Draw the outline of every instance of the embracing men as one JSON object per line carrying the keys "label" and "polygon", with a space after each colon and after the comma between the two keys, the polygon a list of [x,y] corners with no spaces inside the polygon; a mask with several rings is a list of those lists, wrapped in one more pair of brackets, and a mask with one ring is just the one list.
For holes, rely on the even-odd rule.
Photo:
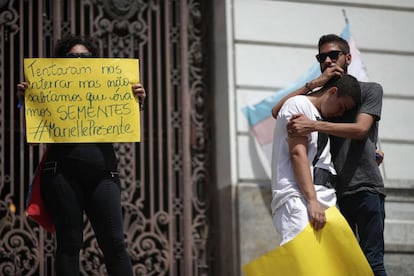
{"label": "embracing men", "polygon": [[[385,194],[383,181],[378,166],[376,155],[376,149],[378,134],[378,122],[381,116],[383,90],[378,83],[359,82],[361,93],[361,104],[347,111],[332,118],[324,117],[330,121],[310,119],[308,114],[292,114],[290,121],[286,123],[289,139],[293,137],[308,137],[309,134],[318,132],[328,134],[330,139],[330,150],[335,170],[337,174],[335,178],[335,188],[340,210],[357,236],[361,247],[375,275],[376,276],[386,276],[383,259],[384,253],[384,225],[385,215],[384,204]],[[348,66],[351,62],[350,48],[347,41],[336,35],[330,34],[321,37],[318,46],[319,53],[316,57],[320,65],[322,74],[301,88],[287,96],[273,108],[272,114],[278,121],[279,111],[284,111],[282,105],[287,103],[289,97],[305,94],[313,94],[316,88],[325,86],[334,79],[346,76]],[[325,223],[324,213],[317,207],[312,208],[307,202],[309,221],[316,230],[320,229]],[[273,219],[276,225],[277,216],[273,209]],[[274,202],[276,194],[272,186]],[[292,152],[291,160],[296,157]],[[348,106],[344,105],[343,108],[347,110]],[[272,164],[273,171],[276,165]]]}

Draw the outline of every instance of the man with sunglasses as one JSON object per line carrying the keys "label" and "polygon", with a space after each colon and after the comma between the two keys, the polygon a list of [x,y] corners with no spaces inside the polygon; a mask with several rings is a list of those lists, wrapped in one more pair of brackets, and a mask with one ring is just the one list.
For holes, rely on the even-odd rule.
{"label": "man with sunglasses", "polygon": [[[287,125],[289,136],[303,136],[315,131],[322,132],[330,135],[331,151],[335,168],[338,174],[336,184],[339,208],[358,238],[361,247],[376,276],[382,276],[386,275],[383,258],[384,254],[384,224],[385,214],[384,203],[385,197],[384,184],[378,166],[382,159],[382,152],[376,156],[376,147],[378,136],[378,123],[381,115],[383,91],[380,84],[369,82],[359,82],[361,89],[361,106],[346,112],[343,116],[325,121],[312,121],[302,114],[294,115]],[[331,78],[345,74],[351,61],[350,49],[348,42],[335,34],[329,34],[321,37],[318,44],[319,52],[316,56],[322,73],[319,77],[305,84],[305,86],[288,95],[277,104],[272,110],[272,114],[275,119],[285,100],[293,96],[310,93],[317,88],[325,85]]]}

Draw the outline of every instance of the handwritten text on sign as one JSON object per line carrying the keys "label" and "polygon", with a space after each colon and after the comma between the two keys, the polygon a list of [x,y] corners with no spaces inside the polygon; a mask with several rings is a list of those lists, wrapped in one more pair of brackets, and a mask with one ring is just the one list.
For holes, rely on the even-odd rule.
{"label": "handwritten text on sign", "polygon": [[68,142],[72,143],[85,142],[140,142],[139,106],[138,101],[134,96],[132,90],[132,84],[139,82],[139,70],[138,59],[80,58],[38,58],[36,59],[24,59],[25,79],[30,84],[25,93],[25,106],[27,141],[31,143],[53,143]]}

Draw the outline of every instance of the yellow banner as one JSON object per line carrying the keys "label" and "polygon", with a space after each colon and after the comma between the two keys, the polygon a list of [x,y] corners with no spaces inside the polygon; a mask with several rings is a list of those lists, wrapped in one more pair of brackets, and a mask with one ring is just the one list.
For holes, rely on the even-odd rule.
{"label": "yellow banner", "polygon": [[327,222],[323,229],[319,231],[314,231],[310,224],[297,236],[289,242],[283,245],[247,264],[242,268],[246,276],[342,276],[371,276],[373,273],[351,229],[336,207],[330,207],[326,212]]}
{"label": "yellow banner", "polygon": [[24,60],[24,67],[25,79],[29,85],[25,93],[25,109],[27,142],[32,143],[56,143],[67,142],[71,143],[92,142],[140,142],[140,123],[139,104],[132,91],[132,84],[139,82],[139,59],[82,58],[31,58]]}

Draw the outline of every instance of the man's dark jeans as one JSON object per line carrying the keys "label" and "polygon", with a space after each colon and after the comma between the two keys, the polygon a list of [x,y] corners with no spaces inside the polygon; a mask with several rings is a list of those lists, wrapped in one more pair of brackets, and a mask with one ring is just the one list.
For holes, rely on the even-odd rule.
{"label": "man's dark jeans", "polygon": [[341,212],[348,222],[358,239],[361,247],[366,257],[374,272],[375,276],[386,276],[384,265],[384,221],[385,217],[384,202],[384,197],[383,195],[366,191],[362,191],[352,195],[343,196],[338,199],[338,202]]}

